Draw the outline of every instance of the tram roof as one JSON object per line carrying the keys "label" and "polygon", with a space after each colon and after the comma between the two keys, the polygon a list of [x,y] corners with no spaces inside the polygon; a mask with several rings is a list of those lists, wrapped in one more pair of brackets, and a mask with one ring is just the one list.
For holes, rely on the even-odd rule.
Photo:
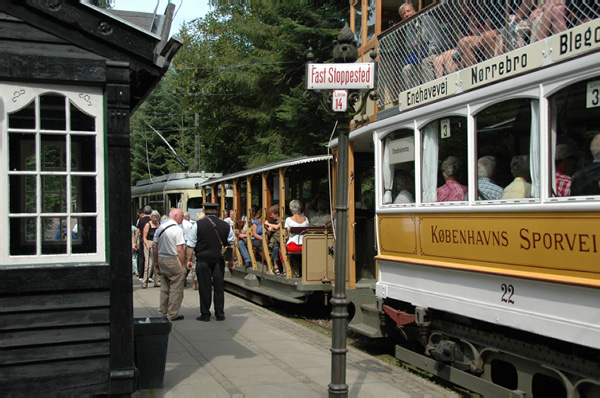
{"label": "tram roof", "polygon": [[334,156],[330,155],[320,155],[318,156],[304,156],[287,159],[262,166],[234,173],[218,178],[212,179],[201,184],[203,186],[230,180],[277,169],[305,164],[331,160]]}
{"label": "tram roof", "polygon": [[138,181],[134,187],[132,187],[132,195],[136,195],[154,192],[158,192],[185,189],[194,189],[198,183],[200,185],[203,183],[214,178],[222,177],[222,173],[218,173],[201,171],[202,172],[175,173],[154,177]]}

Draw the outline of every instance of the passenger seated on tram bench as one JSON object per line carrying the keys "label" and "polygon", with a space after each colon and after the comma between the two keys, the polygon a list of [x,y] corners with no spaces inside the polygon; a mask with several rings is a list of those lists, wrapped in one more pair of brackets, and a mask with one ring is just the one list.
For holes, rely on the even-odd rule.
{"label": "passenger seated on tram bench", "polygon": [[331,216],[329,212],[329,208],[328,199],[321,197],[318,194],[311,202],[307,207],[308,212],[304,212],[306,216],[310,217],[310,225],[314,227],[319,226],[324,226],[331,222]]}
{"label": "passenger seated on tram bench", "polygon": [[460,173],[460,160],[454,156],[449,156],[441,163],[441,169],[445,184],[437,189],[437,202],[456,201],[463,201],[467,199],[468,187],[457,181]]}
{"label": "passenger seated on tram bench", "polygon": [[506,187],[502,196],[502,199],[514,199],[527,198],[531,197],[530,171],[529,156],[525,155],[520,155],[513,157],[510,164],[511,172],[515,178],[513,182]]}
{"label": "passenger seated on tram bench", "polygon": [[393,191],[397,193],[394,200],[393,204],[406,204],[415,203],[413,194],[414,190],[414,178],[408,172],[401,170],[395,170],[394,180]]}
{"label": "passenger seated on tram bench", "polygon": [[285,269],[282,270],[280,256],[280,236],[281,232],[280,228],[279,215],[280,209],[278,204],[269,207],[269,220],[265,222],[264,227],[266,230],[266,235],[269,241],[268,247],[272,250],[273,269],[274,274],[278,275],[282,274],[285,275]]}
{"label": "passenger seated on tram bench", "polygon": [[574,174],[572,179],[571,190],[571,196],[590,195],[600,195],[600,132],[593,137],[590,146],[590,150],[593,158],[593,162]]}
{"label": "passenger seated on tram bench", "polygon": [[571,196],[571,187],[572,179],[571,177],[577,169],[579,157],[574,147],[570,144],[558,144],[555,149],[555,177],[556,185],[555,196],[560,197],[564,197]]}
{"label": "passenger seated on tram bench", "polygon": [[264,230],[262,222],[262,211],[260,208],[256,213],[254,218],[252,222],[251,232],[252,242],[252,246],[256,260],[256,254],[259,254],[261,263],[264,264],[265,259],[265,255],[263,251],[262,240],[263,242],[263,232]]}
{"label": "passenger seated on tram bench", "polygon": [[[286,229],[290,230],[290,234],[286,243],[286,249],[288,254],[298,253],[302,253],[303,233],[293,233],[290,229],[296,227],[308,227],[310,224],[309,219],[302,214],[302,203],[298,200],[292,200],[289,204],[289,209],[292,215],[292,216],[286,218],[284,225]],[[300,275],[302,267],[295,264],[297,268],[293,273]]]}
{"label": "passenger seated on tram bench", "polygon": [[496,169],[496,161],[494,157],[490,156],[483,156],[478,161],[478,200],[497,200],[501,199],[504,191],[502,187],[498,186],[493,180]]}

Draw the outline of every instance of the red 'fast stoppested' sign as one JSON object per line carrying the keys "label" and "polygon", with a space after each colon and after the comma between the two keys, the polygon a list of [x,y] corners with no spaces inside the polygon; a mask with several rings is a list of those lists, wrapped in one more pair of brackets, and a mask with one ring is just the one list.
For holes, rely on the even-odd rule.
{"label": "red 'fast stoppested' sign", "polygon": [[375,87],[375,68],[374,63],[336,63],[332,64],[309,64],[307,67],[307,89],[371,89]]}

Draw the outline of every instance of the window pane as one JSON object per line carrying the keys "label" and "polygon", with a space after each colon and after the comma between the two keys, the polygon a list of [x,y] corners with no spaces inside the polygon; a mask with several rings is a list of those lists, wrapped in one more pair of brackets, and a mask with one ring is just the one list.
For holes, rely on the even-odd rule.
{"label": "window pane", "polygon": [[466,200],[468,190],[466,185],[467,177],[466,161],[467,157],[467,123],[465,117],[450,117],[437,120],[429,124],[422,129],[423,151],[422,179],[423,189],[423,202],[431,202],[462,201]]}
{"label": "window pane", "polygon": [[74,238],[72,248],[72,253],[97,253],[97,243],[96,239],[97,233],[96,217],[80,217],[75,219],[76,223],[71,230]]}
{"label": "window pane", "polygon": [[63,213],[67,211],[66,202],[66,176],[42,176],[42,184],[43,188],[42,195],[42,212],[47,213]]}
{"label": "window pane", "polygon": [[9,169],[12,171],[31,171],[36,169],[35,160],[35,135],[31,134],[13,133],[9,133]]}
{"label": "window pane", "polygon": [[32,255],[36,253],[36,223],[35,218],[10,218],[10,255]]}
{"label": "window pane", "polygon": [[41,96],[40,97],[40,125],[42,130],[66,130],[65,96],[54,94],[46,94]]}
{"label": "window pane", "polygon": [[368,13],[367,18],[367,41],[369,41],[375,37],[376,10],[376,4],[375,0],[370,0],[368,1],[367,10]]}
{"label": "window pane", "polygon": [[66,218],[52,218],[44,217],[42,220],[43,231],[42,250],[42,254],[65,254],[67,251],[67,242],[69,230]]}
{"label": "window pane", "polygon": [[414,163],[415,158],[414,145],[414,131],[409,129],[404,129],[393,132],[386,137],[384,142],[383,171],[384,195],[383,204],[407,204],[414,203],[415,182],[414,175],[415,168]]}
{"label": "window pane", "polygon": [[86,171],[91,172],[96,171],[96,156],[95,137],[91,136],[71,135],[71,167],[73,171]]}
{"label": "window pane", "polygon": [[497,104],[483,110],[476,117],[478,170],[478,200],[494,200],[528,198],[532,196],[531,184],[532,180],[529,155],[531,150],[530,145],[536,141],[532,139],[532,101],[528,99],[514,99]]}
{"label": "window pane", "polygon": [[8,115],[8,124],[9,128],[22,129],[35,129],[35,104],[33,101],[25,107],[18,111]]}
{"label": "window pane", "polygon": [[71,103],[70,105],[71,119],[71,131],[95,131],[95,118],[86,114],[78,109],[75,105]]}
{"label": "window pane", "polygon": [[36,213],[36,176],[13,176],[15,175],[9,177],[9,184],[10,200],[9,209],[10,213]]}
{"label": "window pane", "polygon": [[96,181],[95,177],[78,177],[76,176],[71,178],[71,192],[72,196],[71,203],[71,212],[96,212]]}
{"label": "window pane", "polygon": [[47,171],[66,171],[66,136],[44,135],[41,135],[42,157],[42,170]]}
{"label": "window pane", "polygon": [[357,42],[357,47],[360,47],[362,44],[362,6],[361,2],[358,2],[355,6],[355,38]]}
{"label": "window pane", "polygon": [[553,181],[549,184],[552,188],[551,195],[560,197],[567,196],[583,196],[600,195],[600,128],[598,124],[600,117],[600,103],[599,99],[600,85],[600,78],[576,83],[562,90],[550,98],[551,125],[551,137],[553,137],[550,158],[554,159],[553,166]]}

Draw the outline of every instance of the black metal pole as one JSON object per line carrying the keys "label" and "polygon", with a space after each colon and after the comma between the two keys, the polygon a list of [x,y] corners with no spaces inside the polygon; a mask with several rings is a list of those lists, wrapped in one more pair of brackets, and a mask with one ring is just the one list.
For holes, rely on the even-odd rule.
{"label": "black metal pole", "polygon": [[333,295],[330,301],[332,305],[332,358],[331,382],[329,386],[329,397],[348,397],[348,386],[346,382],[346,355],[347,351],[346,342],[347,320],[348,316],[347,307],[348,303],[345,290],[347,261],[348,219],[348,176],[349,146],[348,141],[350,120],[347,113],[339,116],[338,132],[338,145],[336,195],[336,215],[335,219],[336,233],[334,266],[335,276],[335,283]]}

